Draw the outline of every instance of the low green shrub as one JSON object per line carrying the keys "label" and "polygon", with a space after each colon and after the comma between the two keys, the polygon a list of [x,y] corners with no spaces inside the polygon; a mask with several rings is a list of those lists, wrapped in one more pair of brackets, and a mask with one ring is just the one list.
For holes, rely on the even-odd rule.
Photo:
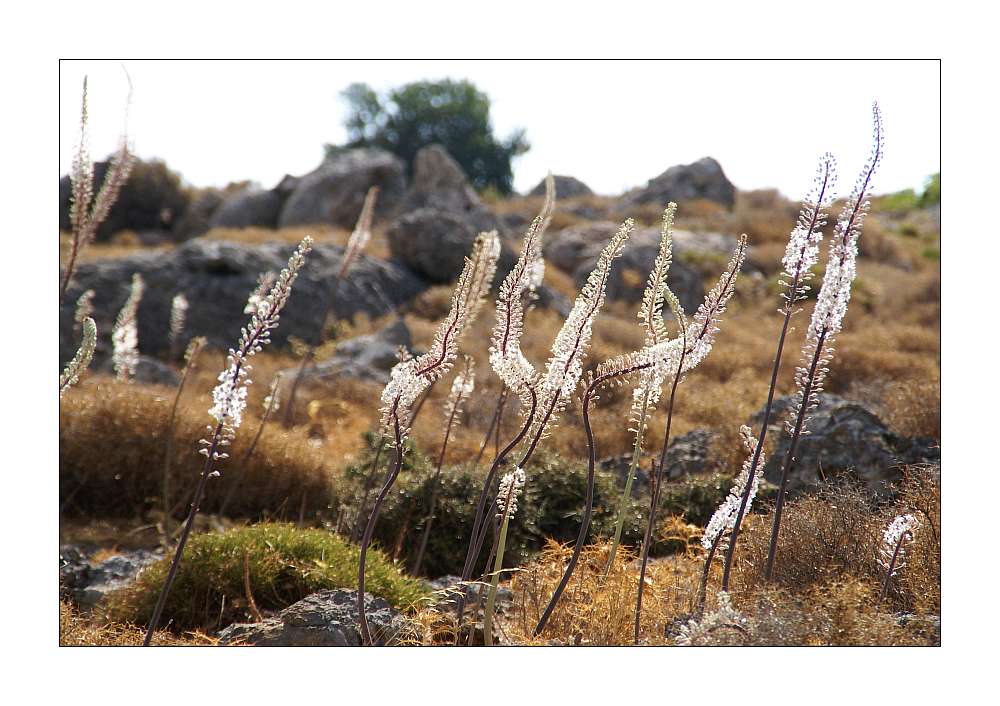
{"label": "low green shrub", "polygon": [[[290,524],[262,523],[219,533],[196,534],[190,539],[165,608],[162,624],[172,630],[216,629],[232,622],[249,619],[249,604],[244,578],[244,565],[246,561],[251,595],[260,611],[281,609],[320,589],[357,588],[359,548],[326,529],[299,529]],[[168,557],[142,571],[135,583],[110,596],[108,608],[109,617],[117,621],[142,625],[148,622],[172,560]],[[419,582],[404,575],[378,551],[370,552],[367,561],[366,589],[400,609],[408,609],[425,593]]]}

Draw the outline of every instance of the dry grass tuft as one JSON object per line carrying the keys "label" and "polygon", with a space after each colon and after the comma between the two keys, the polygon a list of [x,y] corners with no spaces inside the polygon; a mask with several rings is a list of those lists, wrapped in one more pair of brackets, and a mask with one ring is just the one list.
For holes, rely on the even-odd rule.
{"label": "dry grass tuft", "polygon": [[[145,629],[126,623],[102,622],[96,619],[82,615],[69,603],[60,601],[60,626],[59,645],[66,647],[95,646],[110,646],[137,647],[143,644]],[[151,644],[155,646],[216,646],[218,641],[200,632],[186,632],[182,637],[167,631],[157,631],[154,635]]]}

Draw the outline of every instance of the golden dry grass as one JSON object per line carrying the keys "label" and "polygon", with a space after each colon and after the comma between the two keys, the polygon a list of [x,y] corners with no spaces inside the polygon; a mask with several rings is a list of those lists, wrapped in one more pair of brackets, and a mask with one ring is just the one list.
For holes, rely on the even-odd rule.
{"label": "golden dry grass", "polygon": [[[100,619],[83,615],[67,602],[60,601],[59,645],[64,647],[105,646],[137,647],[142,645],[146,629],[124,623],[105,622]],[[153,635],[152,646],[214,646],[218,644],[217,640],[199,632],[190,632],[180,635],[165,631],[158,631]]]}

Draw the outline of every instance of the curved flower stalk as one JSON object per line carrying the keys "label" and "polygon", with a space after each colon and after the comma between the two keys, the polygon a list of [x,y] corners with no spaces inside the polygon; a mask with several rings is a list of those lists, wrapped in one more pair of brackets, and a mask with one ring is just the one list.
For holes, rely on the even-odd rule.
{"label": "curved flower stalk", "polygon": [[920,524],[916,517],[911,514],[896,516],[884,532],[882,545],[879,550],[878,562],[887,572],[877,604],[881,604],[888,592],[890,580],[898,571],[906,566],[903,560],[905,556],[905,544],[913,541],[915,531],[919,528]]}
{"label": "curved flower stalk", "polygon": [[169,332],[168,338],[170,345],[170,358],[175,359],[177,352],[186,322],[186,317],[189,306],[186,296],[182,293],[179,293],[173,297],[171,306]]}
{"label": "curved flower stalk", "polygon": [[705,528],[701,543],[707,554],[699,591],[698,600],[699,611],[703,608],[710,570],[713,558],[720,547],[726,548],[728,535],[733,531],[741,508],[749,512],[758,491],[761,478],[763,474],[763,465],[757,452],[759,443],[748,426],[744,425],[740,427],[740,436],[748,455],[729,494],[718,507]]}
{"label": "curved flower stalk", "polygon": [[74,357],[66,366],[60,376],[60,399],[70,387],[78,382],[80,377],[89,366],[96,347],[96,338],[97,334],[96,325],[92,318],[86,316],[82,323],[82,339],[80,347]]}
{"label": "curved flower stalk", "polygon": [[[661,367],[655,366],[644,370],[639,375],[638,384],[634,387],[630,421],[634,426],[631,430],[635,435],[632,458],[619,504],[612,545],[602,578],[606,578],[613,564],[620,541],[627,506],[642,450],[643,439],[649,414],[654,410],[660,396],[664,379],[660,374],[666,371]],[[677,206],[671,201],[663,214],[659,249],[649,276],[638,314],[641,326],[645,329],[645,346],[650,347],[668,339],[668,335],[662,312],[664,300],[667,290],[667,276],[672,260],[672,225]]]}
{"label": "curved flower stalk", "polygon": [[537,636],[542,631],[571,577],[586,538],[591,518],[596,462],[596,446],[590,419],[590,406],[595,400],[599,387],[609,381],[621,382],[639,377],[648,369],[657,368],[656,374],[661,380],[674,371],[677,379],[700,364],[711,351],[722,315],[735,290],[735,283],[746,256],[746,236],[742,235],[726,269],[717,283],[708,294],[693,319],[678,338],[659,342],[629,354],[614,358],[599,365],[583,397],[583,422],[588,444],[588,483],[585,498],[583,519],[575,547],[563,576],[533,632]]}
{"label": "curved flower stalk", "polygon": [[518,497],[523,488],[525,481],[525,474],[523,468],[517,467],[514,471],[504,475],[499,484],[497,504],[498,508],[497,517],[500,521],[500,528],[496,553],[488,596],[484,614],[484,645],[493,646],[492,624],[499,579],[502,567],[509,522],[516,512]]}
{"label": "curved flower stalk", "polygon": [[112,356],[113,364],[117,379],[122,382],[129,382],[136,369],[138,362],[138,334],[137,323],[138,307],[144,292],[144,282],[140,274],[134,273],[129,296],[118,315],[112,331],[112,341],[113,349]]}
{"label": "curved flower stalk", "polygon": [[180,398],[191,370],[195,367],[196,360],[206,343],[205,337],[198,336],[190,340],[184,357],[185,363],[180,380],[171,408],[166,436],[166,444],[162,482],[161,499],[163,514],[163,534],[169,538],[171,531],[172,514],[175,509],[172,504],[172,493],[171,484],[172,480],[171,469],[173,453],[172,449],[173,445],[176,414]]}
{"label": "curved flower stalk", "polygon": [[[836,163],[831,153],[825,153],[819,161],[812,190],[805,196],[797,222],[790,235],[783,261],[783,269],[780,281],[785,290],[782,294],[783,304],[779,310],[783,317],[783,321],[777,344],[763,417],[751,465],[755,468],[759,463],[769,425],[774,396],[781,365],[784,344],[789,330],[791,318],[797,311],[797,304],[804,299],[809,289],[808,283],[812,276],[811,269],[818,260],[819,244],[823,237],[822,230],[826,223],[826,209],[832,201],[836,179]],[[736,538],[750,498],[744,495],[740,500],[733,529],[734,538],[729,551],[734,551]],[[729,561],[727,556],[727,567],[724,573],[724,590],[728,589]]]}
{"label": "curved flower stalk", "polygon": [[466,258],[465,265],[452,296],[450,312],[436,330],[434,340],[429,350],[421,356],[404,360],[395,365],[390,373],[390,380],[382,392],[380,423],[382,434],[391,437],[395,452],[394,462],[387,473],[384,485],[376,497],[361,540],[358,583],[358,610],[363,644],[372,644],[370,631],[364,611],[364,591],[367,548],[370,542],[382,503],[390,490],[401,468],[405,442],[410,428],[413,404],[425,389],[449,371],[457,355],[458,345],[469,319],[469,313],[477,311],[488,291],[492,278],[486,274],[494,271],[500,251],[499,238],[495,232],[482,235],[478,238],[471,257]]}
{"label": "curved flower stalk", "polygon": [[688,328],[687,318],[679,301],[672,291],[665,289],[665,296],[681,333],[682,350],[672,382],[667,407],[667,417],[658,465],[653,463],[650,474],[651,481],[650,504],[642,547],[640,573],[638,583],[634,623],[634,644],[639,645],[639,637],[643,596],[645,584],[645,578],[656,515],[664,480],[663,475],[666,464],[666,454],[668,447],[677,388],[682,381],[687,343],[686,339]]}
{"label": "curved flower stalk", "polygon": [[[870,203],[869,199],[874,175],[882,159],[884,151],[884,130],[879,106],[873,103],[873,145],[871,154],[860,172],[851,195],[841,213],[831,238],[825,272],[802,350],[801,364],[795,372],[799,398],[786,423],[791,439],[783,464],[776,503],[767,561],[764,572],[765,580],[769,580],[773,570],[788,477],[794,463],[799,439],[809,419],[809,413],[816,405],[833,353],[832,343],[842,327],[856,273],[857,244]],[[733,541],[728,550],[723,589],[728,588],[728,578],[735,549],[735,537],[740,529],[738,518]]]}
{"label": "curved flower stalk", "polygon": [[81,294],[77,300],[74,315],[74,330],[81,330],[85,319],[92,316],[93,312],[93,300],[95,293],[93,289],[88,289]]}
{"label": "curved flower stalk", "polygon": [[[100,226],[107,217],[130,173],[134,162],[126,131],[120,136],[118,148],[112,159],[101,186],[95,197],[93,181],[94,175],[94,165],[89,153],[88,141],[87,77],[83,82],[80,128],[80,134],[70,171],[71,194],[70,215],[72,239],[65,272],[60,287],[60,302],[64,296],[75,269],[76,260],[81,250],[93,241]],[[132,97],[131,82],[126,106],[126,117]]]}
{"label": "curved flower stalk", "polygon": [[219,383],[213,392],[213,406],[208,410],[215,423],[208,427],[211,439],[200,439],[200,453],[206,457],[196,490],[168,573],[148,627],[143,646],[148,646],[159,621],[174,580],[186,544],[205,493],[208,479],[219,474],[215,467],[216,462],[228,456],[221,449],[230,445],[242,421],[242,413],[245,408],[251,358],[270,342],[271,331],[278,326],[281,311],[285,305],[294,283],[313,244],[313,238],[306,236],[292,255],[266,296],[261,300],[248,325],[243,329],[236,349],[230,349],[227,359],[227,368],[219,375]]}
{"label": "curved flower stalk", "polygon": [[473,357],[466,356],[463,370],[454,379],[448,398],[444,407],[445,432],[434,475],[431,481],[431,495],[428,512],[423,523],[424,529],[412,572],[413,576],[419,576],[434,520],[439,493],[439,481],[452,429],[456,420],[462,413],[462,406],[475,389],[475,365]]}
{"label": "curved flower stalk", "polygon": [[[582,361],[590,342],[593,323],[603,303],[613,261],[619,256],[634,227],[632,219],[627,219],[614,235],[599,257],[552,346],[552,355],[543,374],[538,374],[522,353],[519,344],[523,328],[523,303],[521,296],[530,284],[530,263],[540,256],[536,235],[545,220],[541,216],[534,221],[526,236],[520,259],[504,282],[497,303],[497,323],[494,329],[491,351],[491,365],[507,386],[522,399],[522,412],[529,410],[522,429],[511,443],[497,455],[484,481],[463,573],[463,580],[468,580],[485,538],[487,527],[483,520],[487,497],[499,465],[510,451],[524,438],[530,438],[528,447],[516,465],[522,469],[526,467],[535,449],[575,391],[582,376]],[[460,600],[460,613],[464,606]]]}

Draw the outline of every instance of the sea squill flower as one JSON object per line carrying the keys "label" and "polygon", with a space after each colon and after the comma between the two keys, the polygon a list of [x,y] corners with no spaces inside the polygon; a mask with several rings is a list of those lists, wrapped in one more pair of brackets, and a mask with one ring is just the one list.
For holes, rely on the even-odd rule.
{"label": "sea squill flower", "polygon": [[134,273],[129,296],[118,315],[112,331],[112,360],[117,379],[124,382],[129,382],[136,369],[139,357],[138,348],[138,334],[137,321],[138,309],[144,290],[144,281],[140,274]]}
{"label": "sea squill flower", "polygon": [[96,324],[92,318],[88,317],[83,319],[82,326],[82,342],[75,356],[67,365],[60,376],[60,399],[69,387],[76,383],[89,366],[96,346]]}

